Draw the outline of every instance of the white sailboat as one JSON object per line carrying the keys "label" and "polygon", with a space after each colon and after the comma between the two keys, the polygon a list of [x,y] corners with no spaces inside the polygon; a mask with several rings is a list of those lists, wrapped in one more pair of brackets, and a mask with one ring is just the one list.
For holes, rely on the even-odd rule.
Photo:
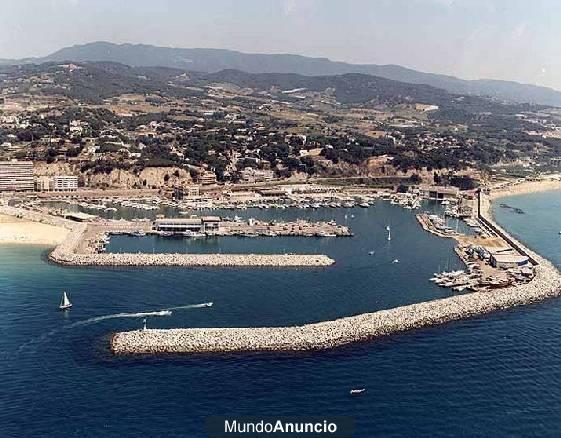
{"label": "white sailboat", "polygon": [[63,292],[63,294],[59,307],[60,310],[66,310],[71,308],[72,306],[72,304],[69,299],[66,292]]}
{"label": "white sailboat", "polygon": [[387,224],[386,229],[388,232],[387,240],[390,241],[391,241],[391,229],[389,225],[388,226]]}

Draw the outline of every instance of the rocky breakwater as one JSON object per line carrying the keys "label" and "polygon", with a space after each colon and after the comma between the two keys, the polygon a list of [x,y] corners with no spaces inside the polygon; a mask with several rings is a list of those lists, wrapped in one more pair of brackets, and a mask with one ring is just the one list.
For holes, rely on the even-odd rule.
{"label": "rocky breakwater", "polygon": [[334,263],[334,260],[325,255],[269,254],[265,255],[259,254],[79,254],[62,251],[57,252],[58,248],[50,254],[50,259],[62,265],[79,266],[181,266],[187,267],[204,266],[229,267],[315,267],[328,266]]}
{"label": "rocky breakwater", "polygon": [[111,339],[111,350],[117,354],[144,354],[273,351],[295,351],[328,349],[355,342],[363,341],[395,333],[466,318],[516,306],[524,305],[559,295],[561,279],[556,269],[548,263],[538,265],[536,278],[532,282],[514,287],[485,292],[479,292],[405,306],[328,321],[300,326],[263,328],[204,328],[159,330],[152,329],[115,333]]}

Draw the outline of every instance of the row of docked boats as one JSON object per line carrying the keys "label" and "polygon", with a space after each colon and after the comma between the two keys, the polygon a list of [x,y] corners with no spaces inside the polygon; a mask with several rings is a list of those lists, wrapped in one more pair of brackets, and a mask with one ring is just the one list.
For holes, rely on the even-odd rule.
{"label": "row of docked boats", "polygon": [[433,277],[429,280],[442,287],[452,288],[454,291],[461,292],[473,288],[478,285],[481,276],[477,273],[467,273],[463,270],[454,270],[454,271],[435,273]]}

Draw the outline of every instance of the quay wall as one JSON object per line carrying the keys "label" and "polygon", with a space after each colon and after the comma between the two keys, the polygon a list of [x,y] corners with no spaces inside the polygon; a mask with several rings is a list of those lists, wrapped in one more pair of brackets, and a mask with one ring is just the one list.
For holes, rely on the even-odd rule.
{"label": "quay wall", "polygon": [[115,354],[185,354],[223,352],[277,351],[300,351],[329,349],[351,343],[369,340],[391,334],[467,318],[529,304],[561,295],[561,275],[555,266],[517,241],[495,223],[489,215],[489,205],[487,201],[478,213],[502,236],[506,236],[510,244],[514,243],[536,262],[533,281],[504,288],[476,292],[338,319],[299,326],[284,327],[226,328],[150,329],[115,333],[111,338],[110,347]]}

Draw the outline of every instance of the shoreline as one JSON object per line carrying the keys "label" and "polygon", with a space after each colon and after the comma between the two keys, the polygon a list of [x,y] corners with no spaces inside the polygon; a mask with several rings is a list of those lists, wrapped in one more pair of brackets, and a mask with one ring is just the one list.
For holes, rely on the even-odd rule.
{"label": "shoreline", "polygon": [[551,177],[549,178],[545,178],[533,181],[520,181],[508,186],[491,187],[490,192],[488,196],[491,201],[493,201],[500,198],[514,196],[527,194],[561,190],[561,177]]}

